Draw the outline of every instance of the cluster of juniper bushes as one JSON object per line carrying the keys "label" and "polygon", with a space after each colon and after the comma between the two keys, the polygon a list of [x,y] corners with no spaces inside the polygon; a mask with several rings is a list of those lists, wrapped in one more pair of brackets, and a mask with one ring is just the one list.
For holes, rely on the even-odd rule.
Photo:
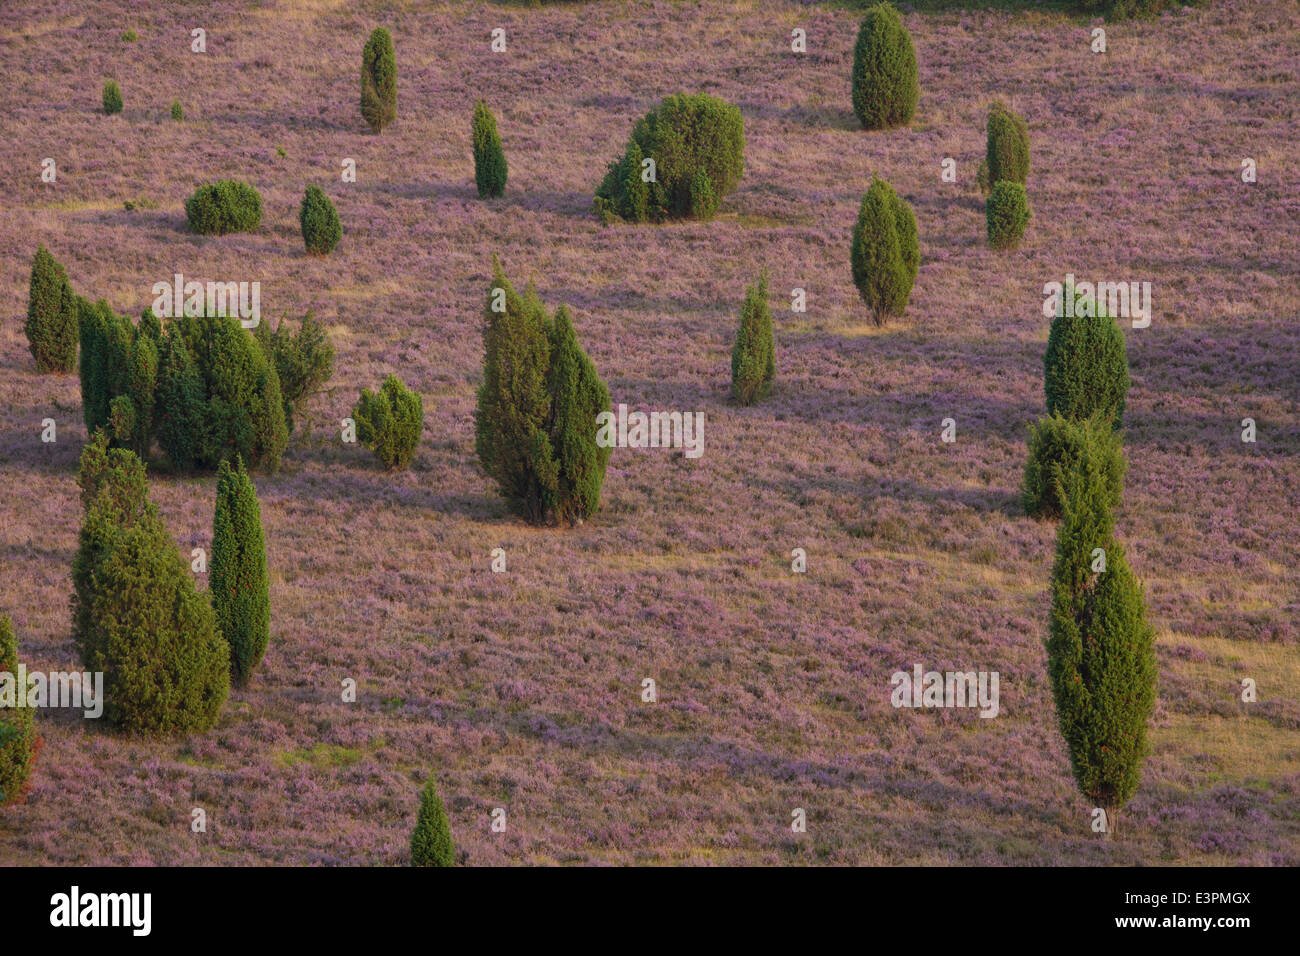
{"label": "cluster of juniper bushes", "polygon": [[[84,516],[73,566],[72,633],[85,670],[105,673],[106,719],[124,731],[163,736],[207,731],[215,724],[231,685],[246,687],[270,644],[270,605],[260,508],[249,470],[276,471],[302,403],[322,389],[333,373],[334,351],[324,328],[308,313],[297,330],[260,323],[250,336],[237,318],[192,311],[166,321],[147,308],[138,323],[73,293],[64,269],[42,245],[33,260],[26,334],[39,372],[79,373],[87,434],[77,476]],[[1079,790],[1107,812],[1108,830],[1138,784],[1154,696],[1155,664],[1141,590],[1114,535],[1113,509],[1120,503],[1125,467],[1119,432],[1129,380],[1123,332],[1106,314],[1079,316],[1063,309],[1052,323],[1045,358],[1047,417],[1030,429],[1022,498],[1028,515],[1060,521],[1052,587],[1048,670]],[[495,257],[483,322],[484,372],[475,414],[475,452],[512,512],[531,522],[574,526],[596,513],[610,449],[596,445],[595,416],[610,408],[610,392],[581,346],[566,306],[550,313],[531,286],[516,292]],[[670,96],[635,124],[622,159],[612,163],[595,191],[592,211],[606,223],[712,219],[744,174],[744,123],[737,107],[707,94]],[[920,262],[916,219],[909,204],[885,181],[875,177],[862,199],[848,250],[851,277],[876,324],[905,313]],[[856,39],[851,80],[852,105],[864,128],[884,130],[910,123],[919,97],[917,60],[910,37],[894,7],[881,3],[867,10]],[[1026,192],[1030,145],[1025,120],[997,102],[988,115],[986,156],[978,175],[992,248],[1017,249],[1030,216]],[[209,589],[204,596],[150,499],[146,468],[157,449],[160,466],[176,474],[217,473]],[[390,470],[409,467],[423,431],[422,399],[391,374],[376,393],[364,389],[352,413],[357,439]],[[769,395],[776,370],[766,271],[745,294],[732,355],[732,395],[743,406]],[[190,230],[210,236],[258,229],[262,198],[248,183],[224,180],[201,187],[184,203]],[[391,36],[381,27],[363,45],[360,114],[376,134],[396,120],[397,71]],[[22,798],[40,743],[28,708],[0,720],[0,805]],[[494,114],[480,99],[471,124],[476,187],[483,199],[504,195],[508,169]],[[410,847],[414,864],[449,866],[457,862],[445,811],[429,777]],[[307,253],[327,256],[343,237],[339,215],[323,190],[312,184],[298,215]],[[1080,8],[1121,15],[1158,9],[1163,0],[1081,0]],[[10,620],[0,616],[0,670],[15,672],[18,650]],[[105,113],[122,112],[122,91],[111,79],[102,92]]]}

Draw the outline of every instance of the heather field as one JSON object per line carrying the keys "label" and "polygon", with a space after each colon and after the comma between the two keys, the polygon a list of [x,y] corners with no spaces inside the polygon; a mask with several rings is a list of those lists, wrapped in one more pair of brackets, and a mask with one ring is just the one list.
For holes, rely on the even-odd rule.
{"label": "heather field", "polygon": [[[256,473],[270,573],[271,646],[250,687],[232,691],[215,730],[167,741],[128,736],[61,710],[37,715],[44,743],[26,802],[0,810],[0,864],[405,865],[421,783],[436,772],[460,859],[467,864],[1300,864],[1300,6],[1293,0],[1225,0],[1150,20],[1107,24],[1107,53],[1089,52],[1090,21],[1021,3],[904,7],[920,67],[920,102],[910,126],[865,133],[851,110],[848,79],[859,12],[832,3],[642,1],[545,5],[317,0],[120,3],[16,0],[0,7],[0,185],[0,598],[28,669],[78,669],[68,602],[81,513],[75,471],[86,435],[77,376],[38,375],[23,332],[33,252],[44,242],[78,291],[135,318],[172,275],[261,281],[263,316],[322,319],[338,353],[329,389],[308,402],[277,474]],[[1056,525],[1027,517],[1019,499],[1028,425],[1043,415],[1044,284],[1066,277],[1152,283],[1151,326],[1125,330],[1132,380],[1123,426],[1129,474],[1116,525],[1156,629],[1157,699],[1142,782],[1112,840],[1092,833],[1058,727],[1045,654]],[[474,394],[483,373],[482,317],[495,253],[518,286],[532,278],[549,307],[565,304],[616,405],[705,412],[702,454],[615,448],[596,517],[573,529],[531,527],[511,515],[475,457]],[[745,176],[713,222],[602,226],[591,196],[639,116],[677,91],[708,92],[738,105],[745,122]],[[849,234],[873,174],[888,179],[916,210],[922,263],[905,317],[876,327],[849,276]],[[990,251],[976,178],[989,103],[1001,97],[1029,122],[1031,222],[1018,252]],[[338,431],[360,392],[395,372],[424,397],[425,433],[410,470],[391,474]],[[775,326],[777,379],[770,399],[745,408],[730,399],[730,351],[745,289],[766,265]],[[1000,715],[891,707],[890,674],[913,667],[1000,673]],[[183,555],[210,544],[216,478],[176,476],[156,454],[150,491]],[[244,179],[262,192],[263,222],[255,232],[208,238],[187,232],[184,200],[199,184]],[[398,74],[397,122],[373,136],[358,114],[360,48],[375,25],[392,30]],[[496,111],[510,175],[504,198],[478,199],[469,120],[480,96]],[[328,258],[305,254],[297,206],[307,184],[319,184],[339,210],[344,238]],[[105,116],[99,90],[110,75],[122,85],[124,112]],[[190,53],[192,28],[207,30],[207,53]],[[807,833],[791,833],[791,809],[807,810]],[[191,833],[192,808],[206,809],[207,833]],[[57,159],[57,182],[41,182],[42,158]],[[808,53],[790,52],[795,27],[807,30]],[[1259,701],[1241,702],[1242,679],[1257,681]],[[807,312],[790,311],[792,289],[806,289]],[[940,180],[943,158],[956,159],[957,183]],[[807,550],[807,573],[791,572],[794,548]],[[641,701],[644,678],[657,681],[658,703]],[[495,27],[506,29],[507,52],[488,48]],[[1257,161],[1258,182],[1241,182],[1244,158]],[[340,181],[342,159],[356,160],[356,183]],[[490,830],[495,807],[507,809],[507,832]],[[41,442],[43,419],[57,421],[57,442]]]}

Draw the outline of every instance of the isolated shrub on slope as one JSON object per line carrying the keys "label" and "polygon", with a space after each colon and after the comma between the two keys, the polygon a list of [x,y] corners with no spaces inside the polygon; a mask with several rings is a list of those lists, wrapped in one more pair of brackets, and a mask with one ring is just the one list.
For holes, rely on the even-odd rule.
{"label": "isolated shrub on slope", "polygon": [[29,286],[29,305],[24,329],[38,372],[71,373],[76,367],[79,339],[77,299],[71,288],[63,268],[42,244],[38,248],[33,263]]}
{"label": "isolated shrub on slope", "polygon": [[219,235],[236,232],[251,232],[260,226],[262,212],[261,198],[256,189],[245,183],[233,180],[222,180],[198,188],[185,202],[186,216],[190,228],[194,233]]}
{"label": "isolated shrub on slope", "polygon": [[482,198],[503,196],[507,178],[507,166],[495,117],[484,102],[480,99],[475,106],[472,128],[473,148],[477,193]]}
{"label": "isolated shrub on slope", "polygon": [[1119,435],[1099,414],[1079,422],[1055,414],[1029,427],[1028,452],[1022,488],[1022,498],[1026,513],[1034,517],[1058,519],[1061,515],[1060,483],[1077,469],[1084,458],[1094,459],[1093,469],[1103,483],[1102,501],[1109,507],[1116,507],[1120,503],[1126,466]]}
{"label": "isolated shrub on slope", "polygon": [[422,399],[418,394],[407,389],[398,376],[391,374],[385,380],[377,394],[365,388],[352,414],[357,426],[357,436],[360,443],[371,450],[389,471],[404,469],[409,466],[422,434],[423,422]]}
{"label": "isolated shrub on slope", "polygon": [[913,281],[919,267],[919,249],[915,233],[915,219],[906,203],[887,182],[876,178],[864,196],[853,232],[850,253],[852,276],[861,296],[878,325],[883,325],[887,315],[903,315],[909,300]]}
{"label": "isolated shrub on slope", "polygon": [[115,80],[110,79],[104,85],[102,93],[102,105],[105,113],[111,115],[121,113],[123,106],[123,100],[120,87]]}
{"label": "isolated shrub on slope", "polygon": [[[711,218],[719,202],[734,190],[744,171],[744,122],[737,107],[708,94],[670,95],[635,125],[622,161],[612,163],[596,192],[593,208],[607,222],[619,217],[629,221],[660,221],[670,218]],[[654,160],[654,181],[644,182],[643,160]]]}
{"label": "isolated shrub on slope", "polygon": [[212,558],[209,572],[211,600],[220,632],[229,646],[231,683],[239,687],[246,686],[265,653],[269,642],[269,593],[266,556],[260,509],[255,488],[240,458],[236,455],[233,467],[225,460],[219,466],[212,543]]}
{"label": "isolated shrub on slope", "polygon": [[0,692],[0,807],[19,802],[27,787],[39,747],[39,737],[35,729],[33,708],[25,706],[19,707],[17,694],[27,694],[27,687],[17,685],[18,663],[17,642],[10,618],[4,614],[0,619],[0,679],[7,674],[13,682],[13,699],[8,699]]}
{"label": "isolated shrub on slope", "polygon": [[396,80],[395,57],[392,41],[389,31],[383,28],[375,28],[363,48],[360,103],[363,117],[374,132],[379,133],[395,120],[396,102]]}
{"label": "isolated shrub on slope", "polygon": [[860,26],[855,47],[851,81],[853,109],[865,129],[880,129],[904,125],[912,119],[919,98],[918,69],[913,44],[898,12],[890,4],[882,3],[869,9]]}
{"label": "isolated shrub on slope", "polygon": [[774,341],[771,314],[767,299],[767,275],[765,271],[760,276],[758,284],[747,289],[731,360],[733,396],[743,405],[749,405],[769,394],[774,376]]}
{"label": "isolated shrub on slope", "polygon": [[[1073,285],[1064,287],[1062,306],[1051,325],[1044,359],[1045,394],[1048,413],[1079,420],[1100,412],[1117,430],[1121,424],[1130,380],[1124,335],[1116,320],[1108,316],[1100,303],[1089,303],[1082,294],[1077,297]],[[1074,316],[1067,316],[1064,299],[1075,299]]]}
{"label": "isolated shrub on slope", "polygon": [[422,790],[417,820],[411,839],[411,857],[413,866],[430,867],[452,867],[455,861],[455,853],[446,812],[442,801],[435,788],[434,778],[430,777]]}
{"label": "isolated shrub on slope", "polygon": [[300,228],[307,252],[318,255],[325,255],[332,251],[342,236],[341,224],[336,210],[332,202],[318,186],[309,185],[306,189],[299,211]]}
{"label": "isolated shrub on slope", "polygon": [[[1146,729],[1154,707],[1156,670],[1153,650],[1154,632],[1147,622],[1141,588],[1127,564],[1123,549],[1113,535],[1114,523],[1106,500],[1112,493],[1095,457],[1085,455],[1061,483],[1063,519],[1058,532],[1057,554],[1052,576],[1052,605],[1048,643],[1048,670],[1057,708],[1058,723],[1069,752],[1073,772],[1081,794],[1105,811],[1108,835],[1116,829],[1118,811],[1136,791],[1146,750]],[[1093,551],[1098,547],[1104,552],[1105,570],[1094,574]]]}
{"label": "isolated shrub on slope", "polygon": [[988,180],[991,188],[999,181],[1007,181],[1025,185],[1029,166],[1029,149],[1027,127],[1024,119],[1001,103],[994,103],[990,108],[987,123],[986,158]]}

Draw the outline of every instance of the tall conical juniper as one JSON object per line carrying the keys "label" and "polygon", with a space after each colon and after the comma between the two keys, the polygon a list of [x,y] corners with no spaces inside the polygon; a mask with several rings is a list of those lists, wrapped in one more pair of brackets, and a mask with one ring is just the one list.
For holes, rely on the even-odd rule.
{"label": "tall conical juniper", "polygon": [[610,394],[591,361],[579,345],[567,307],[562,305],[557,311],[551,328],[550,359],[547,382],[552,404],[549,427],[555,466],[554,478],[545,483],[543,500],[558,523],[579,524],[596,511],[611,448],[597,446],[595,423],[598,414],[610,410]]}
{"label": "tall conical juniper", "polygon": [[493,257],[494,274],[484,315],[484,380],[479,390],[476,412],[476,451],[484,471],[495,480],[510,509],[532,522],[541,522],[544,514],[543,489],[536,460],[550,454],[545,432],[551,405],[545,381],[549,365],[549,323],[543,307],[531,286],[521,298],[506,278],[499,262]]}
{"label": "tall conical juniper", "polygon": [[34,259],[30,278],[28,314],[24,329],[38,372],[70,373],[76,369],[79,333],[76,297],[72,291],[65,271],[44,246],[40,244]]}
{"label": "tall conical juniper", "polygon": [[771,314],[767,299],[767,272],[763,271],[756,286],[747,289],[738,330],[732,353],[732,394],[741,404],[748,405],[769,394],[774,376],[774,344]]}
{"label": "tall conical juniper", "polygon": [[383,28],[376,28],[372,32],[363,49],[360,104],[363,117],[374,132],[379,133],[395,120],[396,104],[396,74],[394,49],[389,31]]}
{"label": "tall conical juniper", "polygon": [[83,500],[89,500],[73,568],[73,600],[74,639],[86,671],[103,672],[106,722],[131,731],[153,734],[204,732],[215,723],[229,688],[229,648],[218,631],[211,605],[195,591],[193,577],[148,497],[143,464],[127,449],[108,449],[106,438],[99,436],[83,451],[81,483]]}
{"label": "tall conical juniper", "polygon": [[236,455],[233,467],[226,459],[219,464],[213,531],[210,582],[211,598],[219,629],[230,646],[230,671],[232,684],[241,687],[246,686],[269,644],[269,596],[266,555],[260,509],[255,488],[240,457]]}
{"label": "tall conical juniper", "polygon": [[[17,707],[17,697],[8,700],[0,694],[0,807],[17,802],[22,798],[28,783],[39,747],[39,738],[34,725],[34,712],[31,707]],[[7,615],[0,615],[0,674],[12,675],[15,682],[18,669],[17,643],[10,619]],[[13,693],[27,693],[27,687],[15,688]]]}
{"label": "tall conical juniper", "polygon": [[455,855],[448,818],[442,801],[435,789],[435,781],[431,775],[422,790],[417,820],[411,839],[411,856],[413,866],[432,867],[450,867],[454,865]]}
{"label": "tall conical juniper", "polygon": [[475,106],[472,128],[473,150],[477,191],[480,198],[497,197],[504,195],[508,170],[495,117],[484,101],[479,100]]}
{"label": "tall conical juniper", "polygon": [[496,481],[511,510],[532,522],[579,523],[596,511],[610,450],[596,444],[596,416],[611,405],[608,390],[578,343],[567,308],[562,307],[552,320],[530,285],[522,297],[517,294],[494,257],[494,277],[489,291],[484,330],[484,380],[479,390],[476,414],[476,448],[483,470]]}
{"label": "tall conical juniper", "polygon": [[1052,605],[1048,643],[1048,670],[1057,708],[1059,727],[1067,745],[1075,778],[1082,794],[1105,812],[1107,834],[1115,831],[1118,812],[1137,789],[1146,752],[1146,729],[1154,707],[1156,669],[1153,650],[1154,631],[1146,621],[1143,594],[1114,535],[1114,522],[1108,506],[1111,486],[1103,471],[1102,455],[1080,457],[1077,468],[1061,477],[1058,489],[1063,511],[1052,578]]}

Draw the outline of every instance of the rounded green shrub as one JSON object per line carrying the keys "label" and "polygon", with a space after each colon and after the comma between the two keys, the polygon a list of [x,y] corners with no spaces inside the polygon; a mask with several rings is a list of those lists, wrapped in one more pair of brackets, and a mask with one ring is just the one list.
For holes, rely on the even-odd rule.
{"label": "rounded green shrub", "polygon": [[774,376],[774,340],[771,314],[767,299],[767,275],[765,271],[760,276],[758,284],[747,289],[732,355],[732,395],[743,405],[749,405],[770,393]]}
{"label": "rounded green shrub", "polygon": [[186,214],[190,229],[195,233],[219,235],[234,232],[246,232],[254,230],[260,225],[262,210],[261,198],[256,189],[245,183],[232,180],[224,180],[200,187],[185,202]]}
{"label": "rounded green shrub", "polygon": [[988,180],[992,187],[999,181],[1007,181],[1025,185],[1029,166],[1029,148],[1027,127],[1024,119],[1000,103],[994,103],[990,108],[987,123],[986,159]]}
{"label": "rounded green shrub", "polygon": [[853,109],[865,129],[880,129],[904,125],[913,117],[919,97],[918,68],[913,44],[898,12],[889,4],[881,3],[868,10],[860,26],[855,47],[851,81]]}
{"label": "rounded green shrub", "polygon": [[325,255],[332,251],[340,239],[342,232],[340,220],[333,203],[318,186],[308,185],[300,207],[299,216],[301,230],[307,252],[319,255]]}
{"label": "rounded green shrub", "polygon": [[1022,489],[1022,499],[1026,513],[1032,517],[1056,519],[1062,515],[1060,491],[1063,478],[1078,469],[1082,459],[1087,458],[1093,471],[1105,485],[1101,499],[1107,507],[1116,508],[1121,500],[1126,464],[1119,435],[1100,415],[1078,421],[1054,414],[1029,427],[1027,458]]}
{"label": "rounded green shrub", "polygon": [[1002,180],[994,183],[986,204],[986,227],[988,242],[993,249],[1004,251],[1018,249],[1031,214],[1024,186],[1018,183]]}
{"label": "rounded green shrub", "polygon": [[182,121],[184,117],[182,105],[179,100],[174,100],[171,105],[170,112],[171,118],[176,121]]}
{"label": "rounded green shrub", "polygon": [[1105,310],[1080,294],[1076,299],[1074,287],[1066,285],[1063,295],[1075,299],[1074,315],[1067,315],[1063,306],[1051,323],[1044,359],[1044,382],[1048,414],[1079,420],[1098,413],[1116,429],[1121,426],[1130,380],[1124,335],[1116,320],[1106,315]]}
{"label": "rounded green shrub", "polygon": [[35,255],[30,278],[28,311],[24,330],[39,373],[71,373],[76,367],[79,338],[79,323],[77,301],[63,268],[42,244]]}
{"label": "rounded green shrub", "polygon": [[362,116],[375,133],[379,133],[395,120],[396,104],[396,79],[395,56],[391,36],[386,28],[375,28],[363,48],[360,102]]}
{"label": "rounded green shrub", "polygon": [[398,376],[390,374],[376,394],[365,388],[352,414],[357,428],[357,437],[360,443],[372,451],[389,471],[404,469],[409,466],[422,434],[423,424],[422,400],[419,394],[408,390]]}
{"label": "rounded green shrub", "polygon": [[[711,218],[721,201],[735,189],[744,171],[744,122],[737,107],[708,94],[677,94],[666,98],[635,125],[623,159],[610,165],[595,195],[594,209],[606,222],[619,218],[629,221],[661,221],[672,218]],[[644,162],[653,160],[653,179],[647,182],[651,169]]]}
{"label": "rounded green shrub", "polygon": [[476,102],[472,124],[472,135],[477,193],[482,198],[503,196],[506,184],[508,170],[495,117],[483,100]]}
{"label": "rounded green shrub", "polygon": [[413,866],[430,867],[452,867],[455,862],[455,852],[448,819],[443,803],[435,788],[434,780],[431,775],[422,790],[416,824],[411,839],[411,856]]}
{"label": "rounded green shrub", "polygon": [[105,113],[110,115],[120,113],[123,107],[123,100],[120,87],[115,80],[110,79],[104,85],[102,92],[102,105]]}
{"label": "rounded green shrub", "polygon": [[212,604],[219,630],[229,646],[231,683],[238,687],[246,686],[269,645],[269,591],[266,556],[260,508],[255,489],[240,457],[236,454],[234,466],[224,459],[219,465],[209,578]]}
{"label": "rounded green shrub", "polygon": [[915,218],[908,204],[885,181],[875,178],[863,199],[852,236],[850,252],[852,275],[861,297],[878,325],[883,325],[887,315],[903,315],[908,303],[914,279],[919,269],[919,246],[916,234]]}
{"label": "rounded green shrub", "polygon": [[[35,727],[33,709],[25,706],[19,708],[16,695],[11,702],[0,696],[0,807],[20,802],[26,791],[39,748],[40,740]],[[15,695],[27,693],[27,687],[16,687],[18,668],[17,641],[8,614],[0,617],[0,674],[11,675]]]}

